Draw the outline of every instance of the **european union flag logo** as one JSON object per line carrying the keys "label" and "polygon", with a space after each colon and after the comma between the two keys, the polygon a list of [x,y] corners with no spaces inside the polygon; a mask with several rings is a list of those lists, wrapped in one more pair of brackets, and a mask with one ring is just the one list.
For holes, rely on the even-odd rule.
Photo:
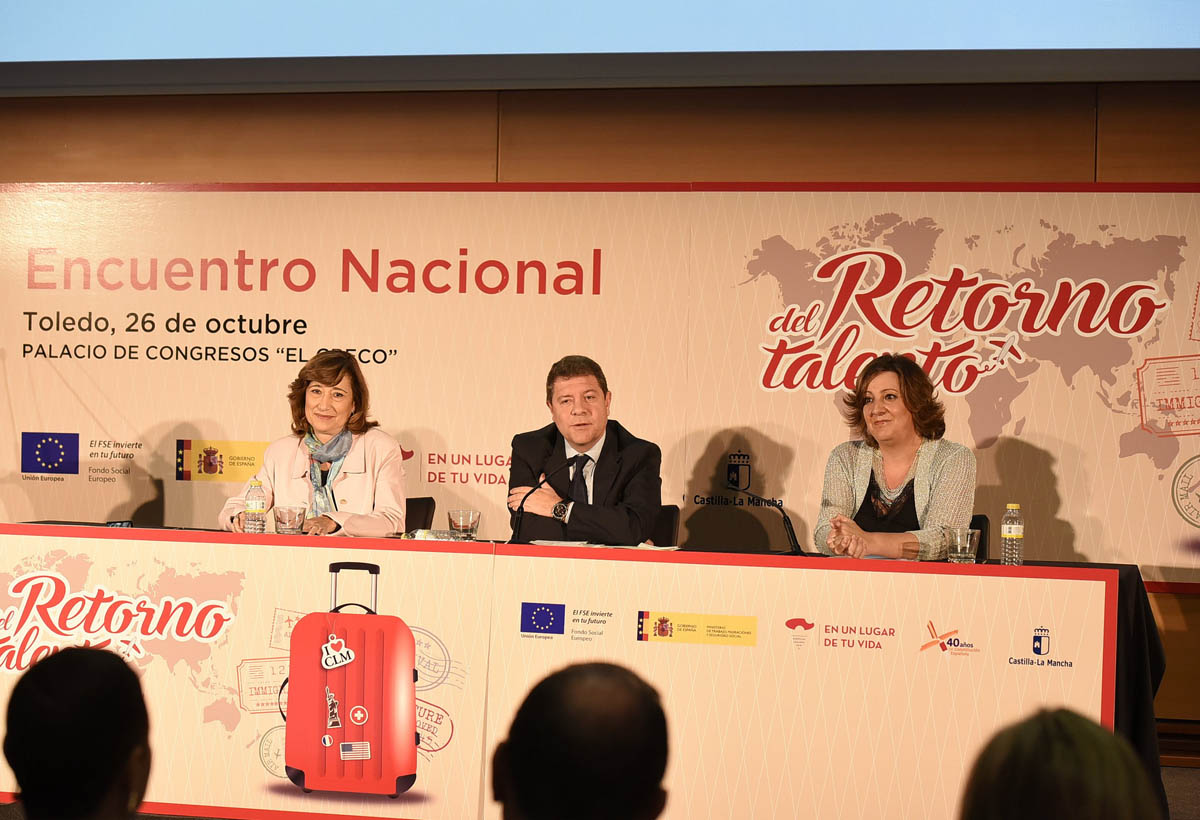
{"label": "european union flag logo", "polygon": [[21,432],[21,469],[22,473],[79,474],[79,433]]}
{"label": "european union flag logo", "polygon": [[564,634],[565,628],[565,604],[523,602],[521,613],[521,633]]}

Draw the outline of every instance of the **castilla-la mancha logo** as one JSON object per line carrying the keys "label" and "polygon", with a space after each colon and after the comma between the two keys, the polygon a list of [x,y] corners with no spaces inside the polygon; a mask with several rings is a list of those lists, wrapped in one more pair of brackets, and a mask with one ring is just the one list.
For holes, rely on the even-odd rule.
{"label": "castilla-la mancha logo", "polygon": [[1033,631],[1032,650],[1035,655],[1044,656],[1050,654],[1050,630],[1043,627],[1038,627]]}
{"label": "castilla-la mancha logo", "polygon": [[749,489],[751,478],[751,456],[739,450],[737,452],[727,454],[726,463],[726,470],[727,474],[726,485],[729,489],[744,491]]}
{"label": "castilla-la mancha logo", "polygon": [[75,591],[64,576],[54,571],[37,571],[18,577],[9,584],[7,593],[16,603],[0,612],[0,671],[22,671],[62,647],[75,645],[110,648],[129,659],[141,658],[146,654],[143,641],[154,640],[212,642],[218,639],[234,620],[234,614],[226,602],[217,600],[197,601],[191,598],[166,596],[156,601],[145,595],[128,596],[102,586]]}
{"label": "castilla-la mancha logo", "polygon": [[[968,394],[982,378],[1024,358],[1020,339],[1069,333],[1087,338],[1103,334],[1128,339],[1142,333],[1169,304],[1154,282],[1138,280],[1115,286],[1095,277],[1079,283],[1062,277],[1049,289],[1040,288],[1030,277],[1016,280],[967,273],[964,267],[954,266],[942,276],[908,279],[902,257],[881,248],[862,248],[829,256],[816,266],[811,279],[833,286],[831,298],[814,300],[808,305],[792,304],[767,319],[766,329],[775,339],[761,346],[767,357],[759,381],[766,390],[834,392],[853,389],[859,370],[885,350],[906,351],[932,378],[938,388],[950,394]],[[885,338],[884,350],[863,350],[858,345],[867,329]],[[933,337],[911,349],[917,336]]]}

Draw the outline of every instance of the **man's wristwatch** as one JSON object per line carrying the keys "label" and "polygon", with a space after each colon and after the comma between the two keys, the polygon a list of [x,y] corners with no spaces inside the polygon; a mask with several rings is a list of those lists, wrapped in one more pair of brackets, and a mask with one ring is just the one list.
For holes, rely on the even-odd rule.
{"label": "man's wristwatch", "polygon": [[569,507],[567,502],[561,501],[554,505],[552,512],[552,517],[562,523],[566,523],[566,518]]}

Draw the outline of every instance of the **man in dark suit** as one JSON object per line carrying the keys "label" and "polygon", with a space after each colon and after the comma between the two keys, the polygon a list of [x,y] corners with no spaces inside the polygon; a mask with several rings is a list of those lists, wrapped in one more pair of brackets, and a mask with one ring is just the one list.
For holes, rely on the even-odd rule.
{"label": "man in dark suit", "polygon": [[[568,356],[553,364],[547,378],[547,403],[554,422],[541,429],[517,435],[513,438],[508,501],[516,538],[524,543],[535,540],[581,541],[618,545],[635,545],[649,538],[661,504],[661,451],[657,445],[634,436],[607,416],[612,397],[599,364],[584,356]],[[516,511],[523,498],[545,477],[547,482],[530,494],[519,522]]]}

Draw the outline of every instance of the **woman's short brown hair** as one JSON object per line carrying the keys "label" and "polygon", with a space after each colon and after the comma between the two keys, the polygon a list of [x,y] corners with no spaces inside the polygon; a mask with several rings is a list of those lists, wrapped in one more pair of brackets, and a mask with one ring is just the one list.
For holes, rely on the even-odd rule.
{"label": "woman's short brown hair", "polygon": [[927,374],[911,358],[893,354],[883,354],[867,364],[859,374],[853,392],[844,394],[842,398],[845,408],[843,412],[848,425],[872,447],[878,447],[878,443],[868,431],[863,410],[866,403],[865,393],[870,382],[880,373],[893,372],[897,374],[902,399],[912,418],[914,427],[918,435],[926,439],[939,439],[945,434],[944,405],[936,399],[934,387]]}
{"label": "woman's short brown hair", "polygon": [[301,368],[296,379],[290,382],[288,396],[292,414],[292,432],[298,436],[303,436],[310,430],[305,414],[306,392],[310,383],[315,382],[331,386],[337,385],[346,374],[350,377],[354,409],[347,422],[346,428],[356,435],[378,425],[378,421],[369,421],[367,417],[369,410],[369,391],[358,363],[350,353],[337,349],[321,352],[314,356]]}

